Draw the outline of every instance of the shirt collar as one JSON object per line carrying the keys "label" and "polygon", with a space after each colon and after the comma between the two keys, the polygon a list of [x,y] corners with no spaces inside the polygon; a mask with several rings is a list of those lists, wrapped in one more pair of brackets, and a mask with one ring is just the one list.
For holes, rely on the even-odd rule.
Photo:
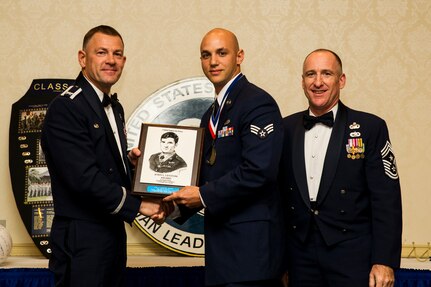
{"label": "shirt collar", "polygon": [[104,93],[93,84],[89,79],[85,77],[85,74],[84,77],[91,86],[92,86],[96,93],[101,103],[103,101]]}
{"label": "shirt collar", "polygon": [[[330,111],[334,112],[333,113],[334,121],[335,121],[338,109],[339,104],[337,103]],[[312,112],[309,108],[309,115],[313,116],[317,116]]]}
{"label": "shirt collar", "polygon": [[218,103],[221,104],[221,102],[227,90],[234,80],[242,74],[240,73],[239,73],[231,79],[221,90],[216,96]]}

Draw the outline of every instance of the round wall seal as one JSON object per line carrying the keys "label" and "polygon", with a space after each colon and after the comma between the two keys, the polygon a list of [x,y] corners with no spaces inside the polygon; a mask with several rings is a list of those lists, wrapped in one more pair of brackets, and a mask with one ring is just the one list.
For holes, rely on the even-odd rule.
{"label": "round wall seal", "polygon": [[[142,122],[188,126],[199,126],[201,117],[213,102],[214,96],[214,88],[212,83],[205,77],[196,77],[178,81],[168,85],[158,90],[145,99],[132,114],[126,123],[128,146],[129,149],[138,146]],[[169,219],[162,225],[157,225],[148,217],[140,215],[135,219],[135,223],[141,231],[157,243],[175,252],[191,256],[204,256],[204,249],[203,210],[192,217],[182,225],[177,224]]]}

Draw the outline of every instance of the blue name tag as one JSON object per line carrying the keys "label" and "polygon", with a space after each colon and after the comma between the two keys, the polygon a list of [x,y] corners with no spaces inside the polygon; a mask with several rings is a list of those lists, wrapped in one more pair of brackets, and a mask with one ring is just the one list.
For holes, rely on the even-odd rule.
{"label": "blue name tag", "polygon": [[149,185],[147,188],[147,192],[150,193],[151,193],[170,194],[179,190],[181,189],[179,187],[175,187],[159,186],[153,186]]}

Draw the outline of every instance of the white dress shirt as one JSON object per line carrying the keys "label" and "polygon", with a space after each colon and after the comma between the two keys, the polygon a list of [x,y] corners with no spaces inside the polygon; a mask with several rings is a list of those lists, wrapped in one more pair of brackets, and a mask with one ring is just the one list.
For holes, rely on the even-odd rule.
{"label": "white dress shirt", "polygon": [[[321,123],[318,123],[305,133],[304,146],[304,155],[306,171],[307,182],[310,200],[311,201],[316,201],[319,189],[323,168],[325,158],[328,146],[332,131],[332,127],[329,127]],[[338,104],[331,109],[334,116],[334,122],[338,109]],[[312,116],[316,116],[310,111],[309,114]]]}
{"label": "white dress shirt", "polygon": [[[111,105],[107,105],[109,106],[104,107],[104,109],[108,119],[115,138],[117,145],[117,147],[121,156],[123,164],[124,169],[127,174],[127,171],[124,160],[123,155],[121,144],[118,132],[118,129],[113,111]],[[100,90],[87,79],[87,80],[93,88],[97,94],[101,102],[103,101],[104,93]]]}

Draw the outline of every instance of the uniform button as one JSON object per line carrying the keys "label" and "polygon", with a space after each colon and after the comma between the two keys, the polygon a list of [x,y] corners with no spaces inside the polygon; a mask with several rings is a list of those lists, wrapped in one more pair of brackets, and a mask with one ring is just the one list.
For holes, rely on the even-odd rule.
{"label": "uniform button", "polygon": [[348,231],[345,229],[340,230],[343,232],[341,233],[346,233]]}
{"label": "uniform button", "polygon": [[344,210],[340,210],[340,214],[345,214],[345,211]]}
{"label": "uniform button", "polygon": [[293,225],[292,228],[295,229],[298,227],[295,225]]}
{"label": "uniform button", "polygon": [[346,194],[346,190],[343,189],[341,190],[340,191],[341,194]]}
{"label": "uniform button", "polygon": [[312,212],[316,215],[319,215],[319,211],[318,210],[314,210],[314,212]]}
{"label": "uniform button", "polygon": [[296,208],[293,206],[291,206],[291,210],[294,210]]}
{"label": "uniform button", "polygon": [[293,188],[292,187],[289,188],[292,192]]}
{"label": "uniform button", "polygon": [[113,172],[113,168],[109,168],[108,172],[110,173],[108,174],[112,174]]}

